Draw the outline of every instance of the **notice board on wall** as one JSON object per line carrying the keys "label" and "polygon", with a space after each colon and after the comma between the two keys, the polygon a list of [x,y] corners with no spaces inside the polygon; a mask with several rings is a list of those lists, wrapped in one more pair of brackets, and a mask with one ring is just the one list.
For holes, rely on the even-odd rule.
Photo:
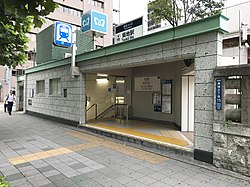
{"label": "notice board on wall", "polygon": [[161,86],[160,82],[160,78],[157,76],[152,76],[148,77],[139,77],[135,78],[135,82],[134,80],[135,86],[135,91],[160,91],[161,89],[160,84]]}
{"label": "notice board on wall", "polygon": [[162,89],[162,113],[172,113],[172,80],[162,80],[162,85],[161,83]]}

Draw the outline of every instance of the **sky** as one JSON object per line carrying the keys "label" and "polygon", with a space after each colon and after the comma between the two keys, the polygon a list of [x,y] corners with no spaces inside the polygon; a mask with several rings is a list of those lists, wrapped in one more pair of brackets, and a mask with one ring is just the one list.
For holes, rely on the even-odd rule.
{"label": "sky", "polygon": [[[124,23],[142,16],[143,15],[145,15],[146,7],[148,1],[150,0],[115,0],[114,3],[114,7],[116,6],[118,10],[119,8],[119,1],[120,1],[120,23]],[[225,6],[226,7],[230,6],[244,2],[250,1],[250,0],[227,0]],[[119,22],[119,20],[116,21]]]}

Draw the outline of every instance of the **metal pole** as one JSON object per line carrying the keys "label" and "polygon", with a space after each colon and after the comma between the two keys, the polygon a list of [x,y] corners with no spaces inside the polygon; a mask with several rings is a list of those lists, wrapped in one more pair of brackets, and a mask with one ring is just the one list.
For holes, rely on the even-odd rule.
{"label": "metal pole", "polygon": [[126,118],[127,123],[128,121],[128,113],[129,115],[128,110],[129,109],[128,105],[126,105],[126,110],[127,108],[126,114],[127,112]]}
{"label": "metal pole", "polygon": [[79,79],[80,86],[79,84],[80,88],[80,93],[79,91],[80,97],[80,107],[79,116],[80,114],[79,119],[79,125],[83,124],[82,123],[82,99],[83,95],[82,90],[83,89],[82,86],[82,74],[80,71],[80,81]]}
{"label": "metal pole", "polygon": [[9,71],[8,76],[8,95],[10,93],[11,89],[11,77],[12,71],[11,73],[11,68],[12,67],[8,66],[8,73]]}
{"label": "metal pole", "polygon": [[240,65],[241,57],[241,20],[240,9],[239,11],[239,63]]}
{"label": "metal pole", "polygon": [[71,64],[72,69],[71,72],[73,77],[73,70],[75,66],[75,59],[77,47],[76,46],[76,27],[74,26],[72,26],[72,49]]}

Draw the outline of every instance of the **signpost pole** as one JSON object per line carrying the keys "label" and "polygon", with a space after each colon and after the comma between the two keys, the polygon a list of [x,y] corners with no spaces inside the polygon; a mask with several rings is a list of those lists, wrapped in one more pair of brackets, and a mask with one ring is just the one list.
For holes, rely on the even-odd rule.
{"label": "signpost pole", "polygon": [[75,67],[75,59],[77,47],[76,46],[76,27],[74,26],[72,26],[72,54],[71,58],[72,56],[71,60],[72,70],[73,72],[73,68]]}

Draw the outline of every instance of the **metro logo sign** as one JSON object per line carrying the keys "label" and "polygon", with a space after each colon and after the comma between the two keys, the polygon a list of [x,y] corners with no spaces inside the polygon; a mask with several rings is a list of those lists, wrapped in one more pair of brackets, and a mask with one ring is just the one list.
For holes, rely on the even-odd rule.
{"label": "metro logo sign", "polygon": [[82,32],[85,33],[89,33],[96,32],[94,33],[98,36],[106,35],[107,33],[108,19],[106,14],[92,10],[90,10],[90,11],[82,15]]}

